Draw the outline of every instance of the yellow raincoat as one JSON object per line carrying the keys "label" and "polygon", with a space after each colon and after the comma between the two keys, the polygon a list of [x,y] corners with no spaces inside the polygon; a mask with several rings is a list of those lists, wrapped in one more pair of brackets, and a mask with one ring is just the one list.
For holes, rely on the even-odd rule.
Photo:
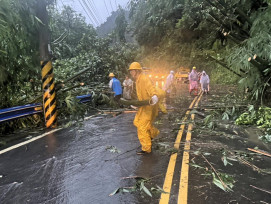
{"label": "yellow raincoat", "polygon": [[[156,137],[160,132],[158,129],[153,126],[153,122],[158,114],[158,104],[152,106],[150,105],[139,107],[139,108],[135,117],[134,121],[134,125],[137,127],[138,137],[142,147],[142,150],[147,152],[151,152],[151,139]],[[151,100],[152,95],[157,95],[159,99],[159,92],[148,77],[142,73],[141,73],[136,81],[136,91],[138,99],[139,100]]]}

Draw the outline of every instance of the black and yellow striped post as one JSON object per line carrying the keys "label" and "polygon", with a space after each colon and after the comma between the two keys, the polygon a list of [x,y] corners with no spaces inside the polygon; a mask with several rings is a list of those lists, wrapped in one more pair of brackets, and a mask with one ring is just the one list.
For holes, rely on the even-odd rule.
{"label": "black and yellow striped post", "polygon": [[43,98],[43,102],[44,114],[45,119],[46,127],[56,127],[57,112],[56,109],[56,94],[54,78],[53,72],[52,63],[51,61],[41,61],[42,75]]}
{"label": "black and yellow striped post", "polygon": [[56,127],[57,112],[56,109],[56,93],[54,79],[52,64],[50,57],[48,46],[49,44],[48,13],[46,9],[47,3],[49,3],[45,0],[41,0],[36,2],[37,4],[37,15],[41,22],[42,22],[39,26],[39,45],[40,57],[42,73],[42,77],[43,99],[43,104],[44,114],[46,126],[48,128],[52,127],[52,128]]}

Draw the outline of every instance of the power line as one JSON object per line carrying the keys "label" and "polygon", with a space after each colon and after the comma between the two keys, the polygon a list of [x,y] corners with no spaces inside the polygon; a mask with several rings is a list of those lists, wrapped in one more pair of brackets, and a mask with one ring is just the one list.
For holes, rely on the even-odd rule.
{"label": "power line", "polygon": [[115,1],[116,10],[118,10],[118,6],[117,5],[116,0]]}
{"label": "power line", "polygon": [[86,11],[84,6],[82,5],[81,0],[79,0],[79,2],[85,12],[89,18],[91,22],[93,25],[95,24],[92,19],[92,18],[89,17],[91,16],[89,16],[87,11]]}
{"label": "power line", "polygon": [[104,2],[108,15],[109,16],[110,16],[107,6],[105,2],[105,0],[104,1]]}
{"label": "power line", "polygon": [[[98,22],[99,25],[101,22],[101,21],[98,15],[97,14],[97,13],[94,8],[92,4],[91,4],[89,0],[87,0],[86,3],[87,6],[89,10],[93,15],[94,17]],[[88,5],[89,3],[90,7]]]}
{"label": "power line", "polygon": [[114,11],[112,5],[111,0],[109,0],[111,6],[112,12]]}
{"label": "power line", "polygon": [[82,1],[85,5],[90,14],[98,27],[99,23],[92,11],[87,4],[85,0],[82,0]]}
{"label": "power line", "polygon": [[96,16],[100,22],[101,24],[103,21],[103,20],[100,15],[98,11],[94,2],[92,1],[94,0],[87,0],[89,3],[93,11],[96,15]]}

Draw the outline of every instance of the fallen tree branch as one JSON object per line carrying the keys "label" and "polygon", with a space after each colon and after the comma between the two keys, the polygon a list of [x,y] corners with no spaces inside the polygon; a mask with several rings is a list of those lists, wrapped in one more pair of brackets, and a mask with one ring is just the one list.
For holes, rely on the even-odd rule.
{"label": "fallen tree branch", "polygon": [[271,154],[263,151],[261,150],[257,150],[250,148],[246,148],[250,151],[252,151],[266,156],[271,157]]}
{"label": "fallen tree branch", "polygon": [[223,181],[220,177],[216,170],[215,169],[212,165],[206,158],[202,153],[201,155],[207,163],[208,163],[215,173],[224,187],[226,189],[230,189],[231,190]]}
{"label": "fallen tree branch", "polygon": [[242,197],[248,200],[253,203],[256,203],[249,198],[241,194],[241,198]]}
{"label": "fallen tree branch", "polygon": [[271,191],[269,191],[265,189],[260,188],[252,185],[249,185],[252,187],[258,190],[271,194]]}

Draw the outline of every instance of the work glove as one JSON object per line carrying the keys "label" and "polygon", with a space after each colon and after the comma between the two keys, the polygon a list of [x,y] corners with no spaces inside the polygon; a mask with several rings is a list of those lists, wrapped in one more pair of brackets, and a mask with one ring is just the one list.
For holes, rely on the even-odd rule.
{"label": "work glove", "polygon": [[150,105],[154,105],[158,103],[159,99],[158,99],[157,95],[153,95],[150,101]]}

